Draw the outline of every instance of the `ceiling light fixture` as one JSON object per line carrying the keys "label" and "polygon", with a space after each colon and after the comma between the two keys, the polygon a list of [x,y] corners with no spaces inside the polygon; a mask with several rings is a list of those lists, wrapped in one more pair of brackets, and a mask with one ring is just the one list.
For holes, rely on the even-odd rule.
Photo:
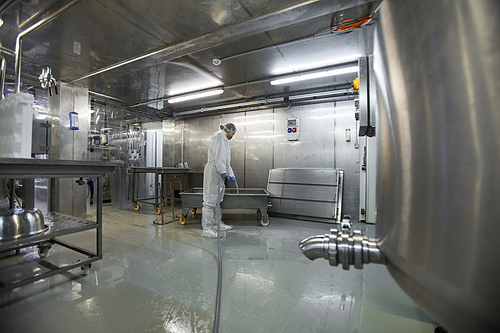
{"label": "ceiling light fixture", "polygon": [[221,94],[225,91],[224,90],[223,87],[218,89],[200,92],[198,93],[189,94],[181,96],[169,98],[167,102],[171,104],[194,99],[200,98]]}
{"label": "ceiling light fixture", "polygon": [[[194,84],[190,81],[186,81],[185,83],[180,84],[176,84],[177,89],[171,89],[168,91],[168,95],[173,96],[182,95],[191,93],[204,91],[216,89],[224,85],[221,81],[215,80],[212,78],[206,78],[209,80],[203,84]],[[199,73],[202,74],[204,73]]]}
{"label": "ceiling light fixture", "polygon": [[334,69],[326,71],[312,73],[293,76],[280,79],[272,80],[270,82],[271,85],[277,85],[294,82],[318,78],[343,74],[357,72],[358,70],[358,65],[349,67]]}
{"label": "ceiling light fixture", "polygon": [[336,65],[340,65],[344,63],[356,61],[357,62],[361,54],[357,54],[353,55],[339,58],[329,59],[328,60],[319,62],[302,64],[298,65],[291,65],[286,68],[277,69],[272,71],[272,75],[283,75],[289,73],[295,72],[299,72],[309,70],[320,69],[318,68]]}

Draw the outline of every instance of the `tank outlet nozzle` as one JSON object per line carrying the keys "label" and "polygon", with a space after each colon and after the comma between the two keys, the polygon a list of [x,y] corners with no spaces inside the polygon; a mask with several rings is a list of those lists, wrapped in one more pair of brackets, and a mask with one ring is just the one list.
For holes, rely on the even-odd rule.
{"label": "tank outlet nozzle", "polygon": [[329,234],[313,236],[305,239],[299,243],[299,248],[306,257],[312,260],[322,257],[329,261],[330,265],[335,266],[341,264],[344,270],[349,270],[351,265],[358,269],[362,269],[364,264],[373,263],[385,264],[385,257],[383,253],[379,248],[375,240],[366,238],[360,230],[355,230],[352,234],[349,229],[344,229],[340,232],[336,229],[331,229]]}

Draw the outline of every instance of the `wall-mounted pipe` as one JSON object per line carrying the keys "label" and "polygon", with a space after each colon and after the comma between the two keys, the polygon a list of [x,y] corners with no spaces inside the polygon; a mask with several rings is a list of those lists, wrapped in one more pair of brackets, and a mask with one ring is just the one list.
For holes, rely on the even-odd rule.
{"label": "wall-mounted pipe", "polygon": [[6,69],[6,62],[3,56],[0,56],[1,61],[0,68],[1,72],[0,85],[0,98],[2,101],[5,97],[4,92],[5,83]]}
{"label": "wall-mounted pipe", "polygon": [[337,266],[340,264],[344,270],[349,270],[351,265],[358,269],[362,269],[364,264],[373,263],[385,264],[385,256],[378,246],[375,240],[366,238],[360,230],[355,230],[352,234],[348,228],[343,228],[340,232],[336,229],[331,229],[329,234],[313,236],[305,239],[300,242],[299,247],[303,254],[312,261],[321,257],[329,261],[331,266]]}
{"label": "wall-mounted pipe", "polygon": [[19,33],[16,39],[15,56],[15,93],[19,93],[21,84],[21,62],[22,38],[27,34],[46,24],[54,19],[64,12],[83,0],[74,0],[52,14],[26,29]]}

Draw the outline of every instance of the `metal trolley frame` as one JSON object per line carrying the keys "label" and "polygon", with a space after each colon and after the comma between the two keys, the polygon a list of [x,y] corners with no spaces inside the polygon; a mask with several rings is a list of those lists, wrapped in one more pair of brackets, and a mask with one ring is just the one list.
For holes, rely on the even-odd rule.
{"label": "metal trolley frame", "polygon": [[[132,189],[132,201],[134,210],[138,211],[140,207],[139,203],[151,204],[154,205],[156,214],[159,215],[161,212],[161,207],[163,204],[163,187],[166,181],[166,177],[162,177],[165,175],[172,174],[185,174],[189,173],[190,168],[162,167],[131,167]],[[136,198],[136,174],[141,173],[155,173],[154,193],[154,197],[150,198]],[[171,198],[173,198],[173,194],[171,194]]]}
{"label": "metal trolley frame", "polygon": [[[258,214],[260,217],[260,224],[266,228],[269,224],[268,211],[269,203],[269,198],[270,194],[267,190],[258,188],[241,188],[237,194],[237,188],[226,188],[224,198],[221,204],[221,209],[256,209]],[[193,188],[180,193],[182,200],[182,215],[180,218],[180,224],[185,225],[187,222],[187,215],[192,208],[192,212],[195,216],[197,208],[202,208],[203,204],[203,188]]]}
{"label": "metal trolley frame", "polygon": [[[48,230],[37,235],[11,240],[0,240],[0,252],[15,250],[32,246],[38,246],[38,252],[40,256],[38,263],[48,269],[48,271],[31,275],[6,284],[0,281],[0,291],[9,290],[76,268],[81,267],[85,276],[89,269],[92,262],[102,259],[102,207],[103,175],[114,172],[116,166],[122,165],[118,162],[113,163],[78,161],[64,161],[0,158],[0,179],[16,179],[49,178],[49,213],[44,214],[44,222],[48,226]],[[95,178],[96,198],[96,222],[54,212],[55,194],[55,178],[74,178],[83,176],[90,176]],[[44,259],[53,243],[80,253],[87,257],[83,260],[79,260],[75,263],[59,267],[49,262]],[[95,250],[84,249],[56,238],[58,237],[81,232],[87,230],[96,230],[96,236]]]}

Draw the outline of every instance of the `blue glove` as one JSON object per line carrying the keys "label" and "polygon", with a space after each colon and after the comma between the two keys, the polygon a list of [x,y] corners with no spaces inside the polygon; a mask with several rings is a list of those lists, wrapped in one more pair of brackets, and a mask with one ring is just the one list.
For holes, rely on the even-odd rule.
{"label": "blue glove", "polygon": [[234,177],[230,177],[229,180],[232,182],[236,182],[236,178],[233,176]]}
{"label": "blue glove", "polygon": [[226,173],[222,173],[221,177],[222,175],[222,179],[224,179],[228,176],[227,175]]}

